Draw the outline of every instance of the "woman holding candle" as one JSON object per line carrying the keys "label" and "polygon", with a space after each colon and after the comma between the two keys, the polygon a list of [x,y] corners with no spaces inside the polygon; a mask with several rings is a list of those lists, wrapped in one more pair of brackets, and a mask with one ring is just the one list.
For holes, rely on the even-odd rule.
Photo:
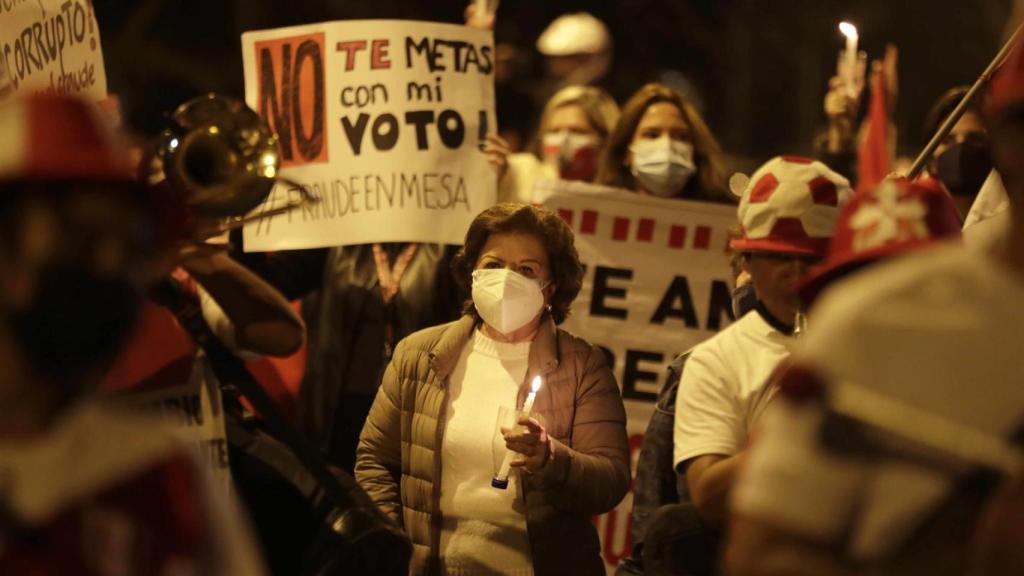
{"label": "woman holding candle", "polygon": [[664,85],[651,83],[638,90],[624,105],[621,115],[604,148],[597,177],[597,183],[624,188],[638,192],[668,198],[721,202],[733,202],[725,187],[723,154],[717,141],[692,104],[677,92]]}
{"label": "woman holding candle", "polygon": [[[361,435],[355,478],[382,510],[402,525],[414,544],[412,574],[604,574],[597,535],[590,518],[615,507],[629,488],[629,453],[623,403],[614,377],[600,349],[558,328],[581,287],[583,274],[570,229],[554,212],[525,205],[500,204],[481,213],[470,226],[464,246],[453,263],[456,280],[472,290],[462,319],[413,334],[398,345]],[[492,435],[500,407],[523,407],[536,376],[541,378],[532,407],[532,417],[520,418],[521,428],[505,433],[506,448],[517,453],[508,489],[492,488]]]}

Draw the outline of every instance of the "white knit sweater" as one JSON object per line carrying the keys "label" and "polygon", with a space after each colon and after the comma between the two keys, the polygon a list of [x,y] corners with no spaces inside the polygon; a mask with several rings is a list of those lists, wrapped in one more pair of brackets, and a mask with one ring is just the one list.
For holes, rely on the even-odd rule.
{"label": "white knit sweater", "polygon": [[530,342],[511,344],[494,341],[477,331],[465,347],[450,378],[445,432],[442,449],[441,510],[443,521],[441,556],[446,574],[464,576],[491,574],[526,576],[533,574],[524,508],[517,474],[511,474],[509,487],[502,491],[491,486],[495,460],[500,463],[505,445],[495,431],[500,406],[515,407],[517,391],[526,376]]}

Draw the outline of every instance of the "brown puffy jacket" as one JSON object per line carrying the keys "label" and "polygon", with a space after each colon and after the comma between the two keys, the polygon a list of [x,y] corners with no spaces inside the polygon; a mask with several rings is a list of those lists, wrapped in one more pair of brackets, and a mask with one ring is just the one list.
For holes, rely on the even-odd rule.
{"label": "brown puffy jacket", "polygon": [[[521,407],[533,376],[541,375],[545,382],[534,403],[534,412],[543,415],[553,447],[551,458],[540,472],[523,475],[527,526],[535,574],[604,574],[598,538],[590,517],[613,509],[626,494],[630,481],[629,456],[625,412],[618,386],[601,350],[560,329],[546,316],[531,347],[527,374],[517,398]],[[449,377],[476,325],[473,317],[465,316],[458,321],[420,331],[401,341],[386,371],[360,439],[355,474],[360,485],[384,512],[402,526],[414,544],[411,574],[440,574],[439,552],[442,522],[440,508],[441,455]]]}

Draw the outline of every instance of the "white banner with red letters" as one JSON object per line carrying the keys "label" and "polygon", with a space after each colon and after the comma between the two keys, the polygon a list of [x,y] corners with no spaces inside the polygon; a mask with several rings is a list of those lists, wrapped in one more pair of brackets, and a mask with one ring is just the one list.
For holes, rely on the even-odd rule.
{"label": "white banner with red letters", "polygon": [[460,244],[473,217],[496,201],[497,176],[482,151],[485,135],[495,130],[493,34],[464,26],[424,22],[373,20],[332,22],[245,33],[242,38],[246,101],[268,121],[278,136],[282,158],[282,173],[296,183],[278,187],[261,209],[282,206],[300,197],[300,185],[322,201],[276,217],[261,219],[244,228],[244,244],[247,252],[322,247],[379,242],[419,242]]}
{"label": "white banner with red letters", "polygon": [[60,94],[80,94],[93,101],[99,101],[107,97],[106,75],[98,25],[91,0],[3,0],[0,4],[0,101],[13,92],[46,92]]}
{"label": "white banner with red letters", "polygon": [[[664,383],[667,365],[671,360],[732,322],[730,266],[726,252],[729,228],[737,222],[734,206],[664,199],[576,182],[542,181],[535,188],[533,201],[556,211],[574,230],[576,247],[586,268],[584,284],[564,328],[604,348],[614,360],[614,371],[624,393],[634,467],[658,391]],[[611,570],[630,549],[630,513],[633,501],[631,492],[615,510],[597,519],[605,563]]]}

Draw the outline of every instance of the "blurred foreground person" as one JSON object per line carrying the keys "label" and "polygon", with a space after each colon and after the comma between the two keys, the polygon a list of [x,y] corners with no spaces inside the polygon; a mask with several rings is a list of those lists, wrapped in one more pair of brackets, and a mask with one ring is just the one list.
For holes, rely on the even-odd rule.
{"label": "blurred foreground person", "polygon": [[597,183],[666,198],[721,202],[733,202],[725,187],[723,154],[717,141],[692,104],[677,92],[663,85],[651,83],[641,88],[623,106],[621,115],[604,148],[597,177]]}
{"label": "blurred foreground person", "polygon": [[[404,527],[414,544],[412,574],[604,575],[597,533],[590,518],[614,508],[628,491],[630,476],[624,406],[613,374],[600,349],[558,328],[582,286],[583,272],[569,227],[554,212],[526,205],[500,204],[481,212],[471,225],[453,268],[458,281],[473,291],[461,320],[419,332],[403,340],[396,349],[361,435],[356,468],[357,481],[384,512]],[[531,417],[522,416],[519,429],[502,430],[494,443],[500,407],[522,409],[533,379],[542,378]],[[495,455],[502,457],[506,449],[518,453],[506,488],[494,487]]]}
{"label": "blurred foreground person", "polygon": [[608,94],[599,88],[582,86],[569,86],[556,93],[546,104],[541,119],[536,153],[521,153],[508,155],[508,169],[499,182],[499,201],[531,203],[534,183],[540,178],[574,180],[592,182],[596,178],[599,158],[610,134],[619,118],[619,107]]}
{"label": "blurred foreground person", "polygon": [[[727,565],[734,574],[971,574],[972,542],[977,520],[998,481],[997,469],[1008,467],[981,457],[980,445],[1019,446],[1024,438],[1024,391],[1019,384],[1021,327],[1024,323],[1024,213],[1014,201],[1011,238],[1003,252],[994,257],[978,255],[955,245],[938,247],[880,264],[828,288],[815,305],[806,344],[781,382],[781,397],[766,414],[735,495]],[[866,205],[851,220],[853,249],[884,251],[926,242],[934,226],[933,207],[888,182],[879,191],[876,206]],[[1019,49],[994,82],[988,126],[996,165],[1012,198],[1024,193],[1024,77]],[[988,526],[979,535],[988,574],[1020,574],[1012,563],[1023,542],[1012,542],[1014,514],[993,509]]]}
{"label": "blurred foreground person", "polygon": [[5,369],[0,377],[0,574],[263,574],[260,557],[224,488],[212,485],[202,468],[157,421],[101,403],[93,394],[134,320],[144,287],[153,279],[155,258],[167,212],[131,178],[132,165],[95,108],[80,99],[36,95],[14,100],[0,109],[0,123],[5,133],[0,159],[0,299],[5,314],[0,322],[0,356]]}
{"label": "blurred foreground person", "polygon": [[682,371],[676,400],[673,461],[677,472],[685,477],[691,502],[662,508],[649,520],[642,559],[647,573],[715,574],[720,540],[729,497],[752,430],[775,391],[769,384],[772,375],[790,353],[800,305],[795,286],[811,264],[823,258],[841,206],[852,193],[848,181],[819,162],[797,157],[778,157],[765,164],[751,177],[738,210],[744,236],[730,241],[731,248],[743,254],[743,269],[749,272],[758,301],[753,311],[691,350]]}

